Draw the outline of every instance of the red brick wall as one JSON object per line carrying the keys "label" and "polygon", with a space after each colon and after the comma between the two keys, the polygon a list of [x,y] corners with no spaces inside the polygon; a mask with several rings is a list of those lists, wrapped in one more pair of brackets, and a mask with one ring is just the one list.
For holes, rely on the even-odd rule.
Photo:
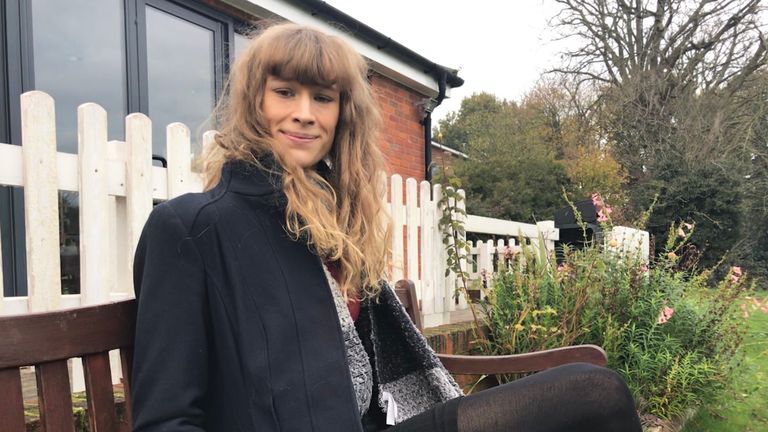
{"label": "red brick wall", "polygon": [[425,175],[424,130],[421,124],[422,112],[420,105],[423,99],[427,97],[384,76],[374,74],[371,79],[372,86],[379,103],[383,120],[382,149],[387,160],[390,174],[399,174],[405,178],[412,177],[419,181],[423,180]]}
{"label": "red brick wall", "polygon": [[452,165],[454,160],[457,156],[449,152],[439,148],[432,146],[432,162],[437,165],[438,169],[442,171],[443,167],[447,167]]}

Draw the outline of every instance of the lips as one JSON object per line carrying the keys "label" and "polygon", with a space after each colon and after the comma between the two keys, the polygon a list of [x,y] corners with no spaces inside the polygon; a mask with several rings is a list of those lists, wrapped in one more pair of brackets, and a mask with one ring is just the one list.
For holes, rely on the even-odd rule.
{"label": "lips", "polygon": [[318,138],[318,136],[304,133],[281,131],[284,136],[291,141],[298,143],[308,143]]}

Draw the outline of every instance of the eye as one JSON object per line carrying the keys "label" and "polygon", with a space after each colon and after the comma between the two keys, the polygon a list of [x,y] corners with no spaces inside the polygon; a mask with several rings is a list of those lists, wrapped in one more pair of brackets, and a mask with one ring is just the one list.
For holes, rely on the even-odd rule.
{"label": "eye", "polygon": [[277,88],[273,90],[273,92],[282,97],[292,97],[294,94],[293,90],[286,88]]}
{"label": "eye", "polygon": [[316,101],[324,104],[327,103],[331,103],[335,100],[332,96],[324,94],[316,94],[314,98]]}

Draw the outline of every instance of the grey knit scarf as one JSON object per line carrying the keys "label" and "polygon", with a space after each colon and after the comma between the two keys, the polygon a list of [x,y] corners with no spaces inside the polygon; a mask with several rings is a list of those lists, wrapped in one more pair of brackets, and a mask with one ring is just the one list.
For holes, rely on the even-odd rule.
{"label": "grey knit scarf", "polygon": [[[387,415],[387,424],[396,424],[427,410],[435,405],[463,395],[460,388],[428,345],[426,340],[413,324],[388,283],[382,281],[380,294],[377,300],[365,300],[361,306],[361,314],[365,313],[369,324],[370,334],[362,337],[370,337],[376,380],[378,384],[378,404]],[[350,331],[345,319],[351,320],[347,306],[335,281],[326,268],[326,274],[333,292],[337,310],[341,321],[350,369],[361,415],[366,411],[371,395],[371,382],[367,381],[371,372],[369,358],[361,344],[360,338],[353,325]]]}

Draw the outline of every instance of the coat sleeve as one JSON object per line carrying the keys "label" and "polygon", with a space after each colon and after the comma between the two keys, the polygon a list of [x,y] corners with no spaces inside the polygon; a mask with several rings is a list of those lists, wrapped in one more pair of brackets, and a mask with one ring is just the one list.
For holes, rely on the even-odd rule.
{"label": "coat sleeve", "polygon": [[210,320],[207,303],[205,271],[201,257],[180,218],[169,204],[161,204],[153,210],[141,235],[134,261],[134,285],[138,302],[137,322],[132,373],[132,390],[134,430],[138,432],[171,431],[186,432],[203,431],[205,415],[204,404],[208,383],[208,356]]}

